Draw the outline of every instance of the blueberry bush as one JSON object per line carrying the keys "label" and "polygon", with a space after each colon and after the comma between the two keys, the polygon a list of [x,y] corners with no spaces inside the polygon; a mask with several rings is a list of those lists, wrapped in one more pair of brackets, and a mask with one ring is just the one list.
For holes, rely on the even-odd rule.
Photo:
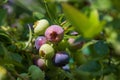
{"label": "blueberry bush", "polygon": [[120,0],[0,0],[0,80],[120,80]]}

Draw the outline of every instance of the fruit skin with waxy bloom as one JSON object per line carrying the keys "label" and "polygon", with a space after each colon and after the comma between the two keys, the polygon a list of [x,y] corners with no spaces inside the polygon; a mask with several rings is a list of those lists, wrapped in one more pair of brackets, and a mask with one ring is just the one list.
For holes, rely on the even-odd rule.
{"label": "fruit skin with waxy bloom", "polygon": [[63,66],[62,65],[62,69],[66,71],[70,71],[70,67],[68,63],[67,65]]}
{"label": "fruit skin with waxy bloom", "polygon": [[54,49],[51,45],[47,44],[44,44],[40,47],[39,52],[40,57],[46,58],[47,59],[51,59],[54,55]]}
{"label": "fruit skin with waxy bloom", "polygon": [[36,21],[34,25],[33,24],[34,29],[34,33],[38,35],[43,35],[45,31],[49,26],[49,22],[45,19],[41,19],[41,20]]}
{"label": "fruit skin with waxy bloom", "polygon": [[36,49],[38,49],[44,44],[47,42],[46,37],[42,36],[41,36],[37,37],[37,39],[35,41],[35,45]]}
{"label": "fruit skin with waxy bloom", "polygon": [[52,25],[46,29],[45,33],[45,37],[46,37],[48,41],[55,43],[56,43],[60,42],[63,38],[64,34],[64,32],[63,28],[58,25]]}
{"label": "fruit skin with waxy bloom", "polygon": [[67,53],[63,51],[61,52],[57,52],[53,58],[53,64],[56,66],[60,67],[64,66],[69,63],[69,61],[70,57],[69,57],[68,53]]}

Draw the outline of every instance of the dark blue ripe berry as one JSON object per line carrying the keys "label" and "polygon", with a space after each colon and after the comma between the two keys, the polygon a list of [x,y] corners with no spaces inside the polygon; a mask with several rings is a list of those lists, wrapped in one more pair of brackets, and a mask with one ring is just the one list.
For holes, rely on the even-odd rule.
{"label": "dark blue ripe berry", "polygon": [[59,52],[57,53],[56,53],[53,59],[53,61],[54,65],[60,67],[64,66],[69,63],[69,57],[68,53],[64,52]]}

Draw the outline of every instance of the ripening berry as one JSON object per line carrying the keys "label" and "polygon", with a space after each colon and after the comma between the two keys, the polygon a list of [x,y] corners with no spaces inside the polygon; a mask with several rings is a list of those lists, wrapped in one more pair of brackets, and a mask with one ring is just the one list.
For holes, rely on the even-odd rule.
{"label": "ripening berry", "polygon": [[46,37],[42,36],[39,36],[35,41],[35,45],[36,49],[38,49],[44,44],[47,42]]}
{"label": "ripening berry", "polygon": [[46,65],[45,62],[45,60],[40,58],[36,61],[37,66],[41,68],[42,69],[44,69]]}
{"label": "ripening berry", "polygon": [[40,47],[39,52],[40,56],[45,58],[48,59],[52,58],[54,55],[54,50],[52,46],[48,44],[44,44]]}
{"label": "ripening berry", "polygon": [[64,34],[64,32],[63,28],[57,25],[52,25],[46,29],[45,33],[45,37],[46,37],[48,41],[55,43],[56,43],[60,42],[63,38]]}
{"label": "ripening berry", "polygon": [[53,63],[56,65],[54,66],[59,66],[60,67],[64,66],[69,63],[69,57],[68,53],[64,52],[58,52],[58,54],[57,52],[53,58]]}
{"label": "ripening berry", "polygon": [[74,49],[73,50],[82,48],[82,47],[84,43],[84,41],[79,41],[81,40],[77,41],[73,38],[69,38],[68,40],[69,46],[70,44],[70,49]]}
{"label": "ripening berry", "polygon": [[49,23],[46,19],[42,19],[40,20],[34,23],[36,24],[33,25],[34,29],[34,33],[39,35],[43,35],[45,31],[49,25]]}

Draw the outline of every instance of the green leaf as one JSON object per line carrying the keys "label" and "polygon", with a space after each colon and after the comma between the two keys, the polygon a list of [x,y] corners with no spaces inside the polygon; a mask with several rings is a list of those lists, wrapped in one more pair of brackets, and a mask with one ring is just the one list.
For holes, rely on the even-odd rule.
{"label": "green leaf", "polygon": [[44,80],[45,75],[44,74],[39,67],[35,66],[36,65],[31,65],[28,70],[28,72],[29,72],[32,79],[33,80]]}
{"label": "green leaf", "polygon": [[12,53],[11,56],[14,61],[21,63],[22,59],[22,58],[19,54],[15,53]]}
{"label": "green leaf", "polygon": [[[78,10],[71,6],[67,4],[62,4],[63,8],[63,10],[65,14],[69,21],[70,19],[71,23],[75,26],[76,29],[77,27],[77,31],[83,33],[84,33],[85,29],[86,30],[88,26],[87,22],[88,24],[88,20],[86,16]],[[85,28],[80,28],[83,27]],[[85,25],[85,23],[86,23],[86,24]]]}
{"label": "green leaf", "polygon": [[88,18],[86,15],[75,8],[67,4],[63,3],[62,6],[63,6],[63,10],[65,14],[68,19],[73,25],[74,26],[75,26],[76,31],[79,31],[77,32],[82,33],[82,35],[86,38],[91,38],[95,36],[99,33],[100,33],[103,28],[103,25],[106,23],[102,21],[101,23],[99,20],[99,15],[97,10],[96,9],[92,9],[90,13],[90,15]]}
{"label": "green leaf", "polygon": [[0,61],[0,63],[9,64],[13,64],[15,66],[21,68],[19,69],[23,69],[24,68],[23,64],[19,63],[13,59],[12,58],[10,54],[5,55],[5,58],[4,59]]}
{"label": "green leaf", "polygon": [[107,44],[103,41],[99,41],[94,44],[94,48],[95,52],[99,55],[97,56],[104,56],[109,53],[109,49]]}
{"label": "green leaf", "polygon": [[120,3],[119,5],[120,1],[120,0],[111,0],[114,7],[119,11],[120,11]]}
{"label": "green leaf", "polygon": [[90,72],[90,73],[99,71],[101,69],[101,65],[96,61],[91,61],[87,63],[80,66],[79,69],[80,70],[86,72]]}
{"label": "green leaf", "polygon": [[6,11],[7,10],[1,9],[0,10],[0,26],[3,25],[6,21],[5,20],[7,16]]}
{"label": "green leaf", "polygon": [[4,30],[2,30],[1,28],[0,33],[7,34]]}
{"label": "green leaf", "polygon": [[8,0],[0,0],[0,5],[4,5],[3,4],[7,3]]}
{"label": "green leaf", "polygon": [[84,35],[89,38],[90,37],[94,37],[95,36],[102,31],[103,27],[103,25],[106,23],[104,21],[100,22],[99,19],[99,15],[97,10],[96,9],[92,9],[94,10],[91,10],[90,15],[88,18],[89,22],[88,20],[89,24],[88,22],[89,25],[87,29],[85,30],[84,31]]}
{"label": "green leaf", "polygon": [[0,43],[0,56],[3,56],[5,53],[3,44]]}
{"label": "green leaf", "polygon": [[117,18],[115,19],[111,22],[109,24],[110,27],[112,24],[113,29],[117,32],[119,32],[120,30],[120,25],[119,27],[120,23],[120,18]]}
{"label": "green leaf", "polygon": [[44,17],[44,15],[42,13],[38,12],[33,12],[33,16],[38,19],[40,19]]}
{"label": "green leaf", "polygon": [[76,69],[72,71],[72,76],[73,74],[75,79],[72,80],[91,80],[91,74],[88,72],[82,71],[80,68],[76,68]]}
{"label": "green leaf", "polygon": [[11,39],[10,38],[7,34],[3,33],[0,33],[0,42],[2,42],[6,44],[10,44],[11,43]]}
{"label": "green leaf", "polygon": [[25,9],[27,9],[33,12],[35,11],[45,13],[45,11],[42,7],[40,3],[36,0],[32,1],[34,0],[17,0],[13,1],[16,2],[14,3]]}
{"label": "green leaf", "polygon": [[[111,0],[92,0],[91,2],[93,7],[98,9],[101,10],[107,10],[111,8],[112,7],[111,2]],[[114,1],[116,0],[112,0]]]}
{"label": "green leaf", "polygon": [[3,56],[0,56],[4,58],[0,58],[0,64],[12,64],[18,67],[23,68],[23,65],[22,64],[17,62],[13,59],[12,58],[10,53],[5,46],[1,43],[0,44],[0,55],[1,55]]}

